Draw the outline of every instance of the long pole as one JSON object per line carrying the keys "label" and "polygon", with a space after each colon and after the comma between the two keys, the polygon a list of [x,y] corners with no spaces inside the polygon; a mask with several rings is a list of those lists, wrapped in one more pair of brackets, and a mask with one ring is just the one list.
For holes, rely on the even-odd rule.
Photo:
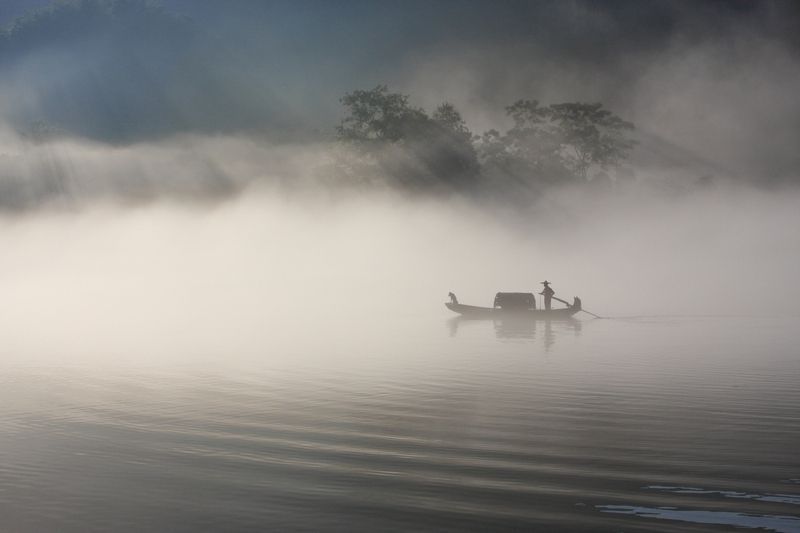
{"label": "long pole", "polygon": [[[572,306],[570,303],[554,296],[552,296],[552,299],[556,300],[570,307]],[[605,318],[600,316],[599,316],[589,311],[582,308],[581,307],[581,311],[585,312],[595,317],[600,319]]]}
{"label": "long pole", "polygon": [[554,296],[551,296],[551,298],[562,303],[563,303],[569,307],[571,307],[571,304],[568,302]]}

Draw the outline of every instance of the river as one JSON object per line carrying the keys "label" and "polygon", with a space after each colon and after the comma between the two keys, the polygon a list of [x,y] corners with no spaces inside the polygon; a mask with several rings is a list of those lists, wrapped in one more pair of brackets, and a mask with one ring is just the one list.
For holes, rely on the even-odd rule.
{"label": "river", "polygon": [[443,310],[381,319],[350,320],[334,329],[297,328],[296,341],[270,344],[271,329],[264,327],[264,349],[257,353],[218,350],[183,355],[119,359],[50,354],[22,358],[7,353],[0,365],[0,527],[4,531],[468,531],[693,531],[742,528],[781,532],[800,531],[800,318],[642,317],[523,323],[454,320]]}

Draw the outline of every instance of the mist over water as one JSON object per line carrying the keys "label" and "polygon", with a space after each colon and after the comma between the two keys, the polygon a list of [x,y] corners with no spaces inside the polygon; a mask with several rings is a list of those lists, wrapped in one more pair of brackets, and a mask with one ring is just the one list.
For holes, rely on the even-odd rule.
{"label": "mist over water", "polygon": [[[387,191],[332,199],[300,192],[288,194],[253,187],[227,200],[192,205],[161,200],[135,207],[120,206],[109,202],[75,210],[45,210],[3,217],[1,243],[4,337],[16,353],[71,352],[207,351],[235,346],[253,353],[305,328],[346,329],[356,315],[365,332],[373,321],[406,316],[444,316],[442,304],[448,291],[455,291],[463,301],[486,306],[498,290],[535,291],[542,279],[552,280],[562,298],[582,297],[586,308],[603,316],[708,315],[797,316],[798,291],[794,268],[799,258],[797,193],[770,193],[743,188],[711,189],[687,196],[658,196],[644,189],[611,195],[564,194],[550,198],[529,212],[506,211],[497,206],[481,207],[466,199],[414,199]],[[282,326],[266,336],[264,327],[277,320]]]}
{"label": "mist over water", "polygon": [[[725,317],[631,316],[631,308],[679,313],[683,298],[670,298],[671,289],[628,274],[630,293],[610,301],[598,284],[620,278],[616,249],[646,244],[612,219],[588,232],[583,225],[557,231],[538,217],[492,213],[463,202],[411,201],[391,194],[332,202],[254,191],[210,207],[159,202],[136,208],[99,207],[77,212],[42,212],[3,219],[3,286],[0,443],[3,525],[13,530],[237,530],[514,530],[534,528],[580,531],[702,531],[709,525],[797,532],[797,377],[797,317],[785,316]],[[626,318],[565,321],[464,321],[450,317],[442,304],[446,289],[456,290],[463,300],[488,305],[496,289],[533,290],[542,270],[559,264],[556,293],[579,292],[589,309]],[[740,249],[723,242],[719,252],[693,268],[745,276],[753,266],[727,260]],[[664,248],[688,253],[705,247],[665,228],[663,219],[654,230]],[[748,214],[772,230],[796,216],[770,195],[771,216],[760,210]],[[719,238],[718,228],[686,205],[679,220]],[[722,302],[712,276],[673,277],[679,283],[704,286]],[[639,270],[656,271],[664,257],[626,257]],[[623,218],[658,216],[665,206],[656,202]],[[746,244],[761,250],[773,248],[754,238]],[[595,244],[575,250],[565,241]],[[791,240],[779,240],[780,250],[791,250]],[[576,210],[591,218],[599,210]]]}
{"label": "mist over water", "polygon": [[[797,7],[790,3],[534,2],[227,2],[164,0],[164,8],[134,1],[64,3],[17,20],[31,5],[15,0],[0,18],[0,138],[0,531],[700,531],[715,530],[800,532],[800,390],[800,282],[800,226]],[[409,97],[408,107],[424,115],[447,101],[463,114],[468,135],[511,126],[505,107],[524,97],[542,102],[602,102],[613,114],[635,123],[635,146],[621,167],[585,176],[592,179],[544,188],[524,172],[472,182],[413,180],[379,164],[360,174],[347,167],[364,154],[334,138],[344,93],[385,83]],[[464,319],[444,308],[451,290],[461,303],[490,307],[497,291],[539,293],[546,278],[563,300],[579,296],[586,311],[569,320]],[[426,166],[424,138],[411,150],[390,146],[387,160],[411,171]]]}

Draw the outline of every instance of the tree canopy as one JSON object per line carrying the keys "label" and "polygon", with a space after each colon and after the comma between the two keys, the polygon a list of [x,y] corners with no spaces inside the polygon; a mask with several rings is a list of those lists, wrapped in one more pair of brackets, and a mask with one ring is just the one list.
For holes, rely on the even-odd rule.
{"label": "tree canopy", "polygon": [[428,119],[423,110],[411,107],[408,102],[408,96],[389,92],[387,86],[380,85],[370,90],[357,90],[342,97],[341,102],[349,112],[338,127],[337,132],[340,139],[363,147],[373,141],[382,142],[396,142],[405,139],[414,133]]}
{"label": "tree canopy", "polygon": [[625,121],[603,108],[601,103],[563,103],[549,106],[550,121],[556,124],[557,134],[564,150],[563,156],[566,164],[576,175],[585,179],[591,166],[596,165],[605,170],[623,161],[635,142],[625,135],[634,129],[633,124]]}
{"label": "tree canopy", "polygon": [[[514,124],[504,133],[491,129],[479,137],[472,134],[458,110],[450,103],[442,103],[429,115],[421,108],[412,106],[407,95],[392,92],[383,84],[369,90],[355,90],[340,100],[348,112],[336,130],[338,139],[355,147],[363,156],[371,158],[384,172],[399,183],[430,186],[445,185],[458,189],[501,182],[512,182],[536,191],[559,184],[589,182],[593,176],[607,176],[606,171],[623,163],[636,142],[630,136],[634,126],[597,103],[566,102],[544,106],[536,100],[518,100],[505,109]],[[598,172],[590,174],[594,167]]]}
{"label": "tree canopy", "polygon": [[355,147],[363,157],[369,158],[393,178],[403,184],[418,187],[431,187],[444,186],[458,188],[468,187],[476,182],[479,169],[476,151],[472,143],[472,136],[460,114],[451,104],[445,103],[437,107],[431,116],[422,109],[410,105],[408,96],[392,92],[383,84],[369,90],[357,90],[345,95],[341,100],[348,113],[337,128],[338,139]]}

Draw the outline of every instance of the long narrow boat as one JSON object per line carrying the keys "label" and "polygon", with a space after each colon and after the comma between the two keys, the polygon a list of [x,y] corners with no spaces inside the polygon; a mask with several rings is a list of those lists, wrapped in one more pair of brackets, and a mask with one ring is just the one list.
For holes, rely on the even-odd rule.
{"label": "long narrow boat", "polygon": [[506,293],[500,292],[495,296],[494,307],[484,307],[460,304],[454,294],[450,293],[451,301],[445,303],[447,308],[465,317],[472,318],[496,318],[521,317],[535,319],[562,319],[569,318],[582,310],[582,301],[576,296],[572,304],[558,298],[552,298],[565,304],[567,308],[551,309],[537,309],[534,295],[530,293]]}
{"label": "long narrow boat", "polygon": [[564,308],[546,310],[542,309],[510,309],[482,307],[450,302],[445,303],[447,308],[466,317],[475,318],[493,318],[516,317],[527,317],[535,319],[558,319],[569,318],[581,310],[579,306],[572,306]]}

